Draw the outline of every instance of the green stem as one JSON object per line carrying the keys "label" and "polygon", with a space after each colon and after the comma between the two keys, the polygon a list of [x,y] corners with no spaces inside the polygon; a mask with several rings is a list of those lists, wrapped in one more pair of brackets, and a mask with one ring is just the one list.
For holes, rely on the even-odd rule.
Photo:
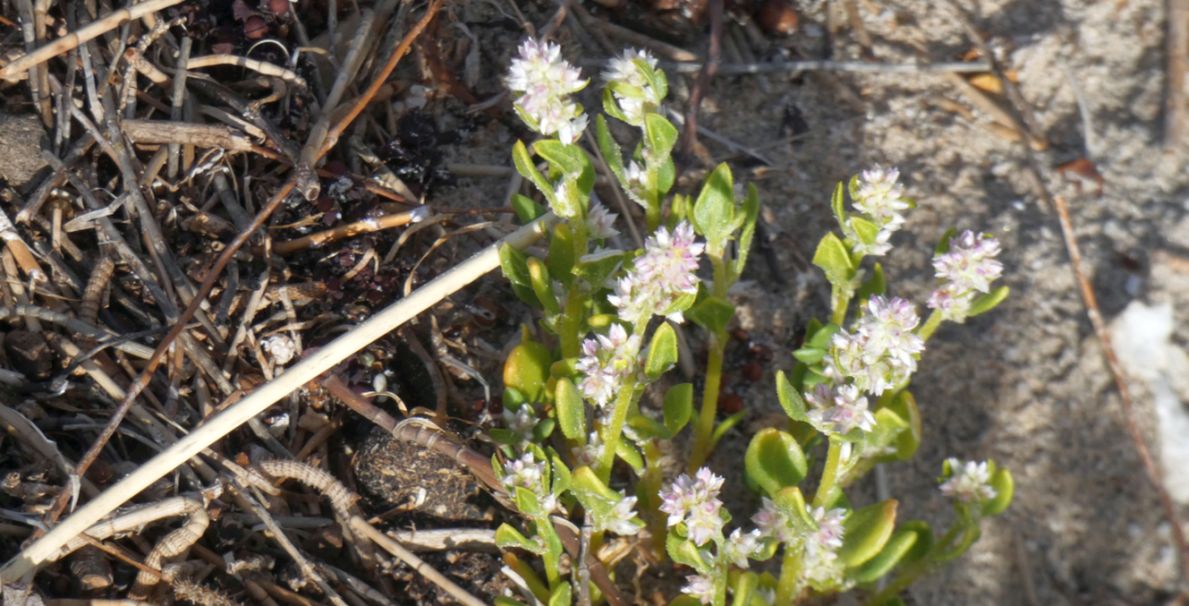
{"label": "green stem", "polygon": [[793,604],[794,600],[799,592],[802,560],[800,553],[791,552],[790,548],[786,546],[784,557],[781,564],[780,574],[777,586],[776,604]]}
{"label": "green stem", "polygon": [[925,323],[918,329],[918,335],[922,340],[927,341],[937,329],[940,325],[942,321],[942,313],[938,310],[934,310],[927,319]]}
{"label": "green stem", "polygon": [[711,443],[717,412],[717,405],[720,391],[726,341],[725,336],[712,334],[708,346],[708,357],[701,409],[694,430],[694,440],[687,471],[692,474],[704,464],[710,453]]}
{"label": "green stem", "polygon": [[647,521],[652,540],[652,547],[658,560],[664,561],[666,555],[665,545],[667,532],[666,514],[659,511],[659,494],[663,478],[663,471],[659,465],[662,454],[655,441],[650,441],[644,444],[644,453],[646,464],[646,469],[637,486],[637,496],[642,517]]}
{"label": "green stem", "polygon": [[842,441],[830,437],[829,442],[827,457],[824,467],[822,477],[813,501],[814,507],[825,507],[827,503],[832,502],[837,489],[838,472],[841,461],[841,452]]}
{"label": "green stem", "polygon": [[[708,356],[701,408],[694,429],[694,440],[687,470],[691,475],[706,462],[710,454],[715,423],[724,361],[724,353],[727,342],[725,330],[715,333],[711,333],[708,345]],[[728,269],[720,251],[708,252],[712,263],[713,275],[711,287],[712,296],[725,299],[730,285]]]}
{"label": "green stem", "polygon": [[599,478],[605,483],[609,480],[624,424],[635,395],[635,381],[630,379],[621,387],[614,405],[610,424],[604,428],[603,442],[604,446],[604,451],[596,471]]}
{"label": "green stem", "polygon": [[[727,590],[729,575],[729,570],[725,559],[717,568],[715,572],[715,587],[714,606],[726,606]],[[720,554],[724,547],[720,542],[718,549]]]}
{"label": "green stem", "polygon": [[845,320],[847,311],[849,305],[850,297],[843,295],[843,289],[836,286],[832,288],[832,297],[834,305],[832,315],[832,323],[838,326],[842,326]]}
{"label": "green stem", "polygon": [[645,215],[647,230],[650,233],[656,230],[660,223],[661,216],[659,199],[649,203],[645,209]]}

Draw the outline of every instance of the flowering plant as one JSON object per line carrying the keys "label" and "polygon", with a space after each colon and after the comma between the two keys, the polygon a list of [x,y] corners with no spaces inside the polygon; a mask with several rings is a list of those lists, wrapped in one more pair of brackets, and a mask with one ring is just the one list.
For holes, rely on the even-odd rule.
{"label": "flowering plant", "polygon": [[[811,324],[791,374],[778,373],[776,389],[789,426],[762,430],[751,439],[744,461],[747,483],[765,497],[751,529],[730,528],[732,517],[718,497],[724,480],[703,465],[718,440],[741,418],[742,411],[718,423],[717,407],[728,327],[735,313],[727,292],[743,272],[760,205],[754,186],[738,191],[725,163],[711,171],[696,197],[672,193],[676,173],[671,154],[679,132],[660,112],[668,87],[665,75],[645,51],[627,51],[604,72],[603,114],[595,118],[592,150],[612,179],[613,194],[640,205],[648,234],[637,248],[623,249],[615,219],[596,194],[595,163],[582,140],[590,121],[572,95],[589,84],[554,44],[529,39],[522,44],[506,79],[518,115],[541,139],[513,145],[513,164],[546,203],[518,194],[512,203],[521,221],[541,220],[548,228],[548,243],[537,253],[501,248],[501,266],[516,296],[542,313],[537,327],[525,326],[504,364],[504,426],[489,432],[500,447],[492,462],[515,506],[528,519],[527,534],[507,523],[496,532],[507,562],[535,601],[555,605],[590,595],[581,574],[571,574],[555,524],[582,519],[584,548],[612,568],[609,535],[638,536],[655,554],[692,570],[675,603],[790,604],[812,594],[835,593],[857,586],[871,590],[872,603],[895,603],[900,589],[960,554],[977,538],[980,518],[1002,512],[1011,500],[1011,476],[991,463],[946,461],[940,490],[954,500],[957,522],[936,540],[926,522],[895,523],[896,500],[854,508],[843,491],[876,464],[911,458],[920,440],[920,417],[908,386],[928,339],[943,320],[959,322],[995,307],[1008,292],[991,286],[1002,272],[995,239],[971,232],[943,237],[933,264],[940,283],[926,304],[934,311],[923,323],[911,301],[887,295],[882,266],[862,267],[863,258],[885,256],[912,206],[894,169],[870,169],[835,190],[832,206],[842,234],[826,234],[813,257],[831,284],[831,322]],[[704,331],[708,354],[698,411],[692,383],[658,383],[679,360],[679,334],[686,319]],[[638,142],[625,154],[606,116],[637,132]],[[692,420],[690,453],[682,459],[673,441]],[[812,467],[821,471],[811,500],[800,489]],[[541,556],[544,574],[515,555],[517,549]],[[626,484],[611,476],[617,460],[631,470]],[[873,583],[891,573],[892,581],[879,592]],[[709,266],[709,280],[698,275],[703,264]],[[778,561],[751,569],[751,562]],[[848,192],[854,211],[844,209]]]}

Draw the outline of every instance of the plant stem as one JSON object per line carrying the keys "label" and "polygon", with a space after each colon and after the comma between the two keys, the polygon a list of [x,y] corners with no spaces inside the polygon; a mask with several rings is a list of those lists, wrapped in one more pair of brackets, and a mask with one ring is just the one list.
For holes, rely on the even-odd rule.
{"label": "plant stem", "polygon": [[927,319],[925,323],[918,329],[918,335],[922,340],[927,341],[937,329],[940,325],[942,320],[942,313],[938,310],[934,310]]}
{"label": "plant stem", "polygon": [[717,405],[720,391],[726,341],[725,336],[712,334],[708,346],[708,357],[701,409],[694,430],[694,440],[687,470],[691,474],[704,464],[710,453],[711,443],[717,412]]}
{"label": "plant stem", "polygon": [[813,501],[814,507],[823,507],[832,500],[834,495],[837,491],[836,485],[840,460],[842,441],[830,437],[829,442],[827,457],[823,471],[822,477]]}
{"label": "plant stem", "polygon": [[793,604],[799,590],[802,559],[800,553],[790,553],[790,548],[785,546],[785,555],[782,560],[775,604]]}
{"label": "plant stem", "polygon": [[626,417],[635,396],[635,383],[634,379],[629,379],[621,388],[615,402],[610,424],[604,428],[603,442],[604,446],[604,451],[597,470],[597,475],[604,483],[609,480]]}
{"label": "plant stem", "polygon": [[[708,345],[708,356],[701,409],[694,430],[694,440],[687,470],[691,475],[706,462],[713,447],[711,443],[717,412],[717,406],[721,384],[725,348],[727,343],[725,326],[723,330],[711,333]],[[708,253],[712,262],[713,276],[711,287],[712,296],[725,299],[730,285],[728,266],[720,253]]]}
{"label": "plant stem", "polygon": [[646,464],[646,469],[637,486],[637,496],[642,516],[648,523],[649,532],[652,536],[652,547],[658,560],[663,560],[666,556],[665,548],[667,529],[665,514],[659,511],[659,493],[661,488],[663,473],[659,465],[662,454],[655,441],[649,441],[644,446],[644,453]]}

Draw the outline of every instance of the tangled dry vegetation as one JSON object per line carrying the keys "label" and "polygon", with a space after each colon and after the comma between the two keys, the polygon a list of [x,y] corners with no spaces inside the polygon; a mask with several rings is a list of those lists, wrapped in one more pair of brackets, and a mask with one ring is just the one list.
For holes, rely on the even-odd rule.
{"label": "tangled dry vegetation", "polygon": [[[444,0],[352,2],[329,0],[147,0],[136,4],[98,0],[4,0],[0,24],[2,94],[0,168],[0,424],[0,555],[13,558],[0,571],[5,603],[141,603],[380,604],[455,601],[474,605],[516,588],[489,530],[511,516],[476,431],[497,409],[488,384],[519,318],[500,303],[507,290],[446,298],[498,265],[492,242],[532,243],[538,230],[512,227],[505,199],[520,186],[507,165],[445,164],[436,147],[448,137],[425,112],[427,98],[456,108],[469,129],[493,122],[514,133],[523,132],[484,65],[497,65],[509,48],[491,51]],[[520,13],[516,2],[485,2],[508,40],[566,29],[575,40],[608,52],[627,45],[647,46],[679,73],[699,71],[698,56],[564,2]],[[581,559],[610,604],[641,602],[652,590],[623,573],[618,587],[567,521],[556,521],[572,563]],[[768,35],[745,17],[724,41],[721,74],[757,71],[747,43]],[[489,179],[495,191],[482,205],[436,199],[435,187],[457,177]],[[790,2],[766,1],[752,17],[772,35],[797,28]],[[977,108],[987,95],[959,72],[988,72],[989,64],[978,59],[939,65]],[[687,96],[686,139],[693,142],[706,71]],[[749,166],[766,164],[763,151],[720,138],[715,141]],[[896,71],[897,67],[814,60],[795,68]],[[1003,113],[1000,136],[1029,141],[1026,125]],[[658,1],[654,11],[706,4]],[[720,52],[721,13],[713,33],[712,56]],[[691,143],[688,157],[706,159],[707,151]],[[789,71],[792,63],[758,68]]]}

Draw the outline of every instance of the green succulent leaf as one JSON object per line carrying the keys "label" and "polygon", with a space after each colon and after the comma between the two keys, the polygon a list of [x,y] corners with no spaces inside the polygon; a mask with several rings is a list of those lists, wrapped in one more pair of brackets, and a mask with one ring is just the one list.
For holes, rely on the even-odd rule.
{"label": "green succulent leaf", "polygon": [[574,240],[573,230],[568,222],[559,222],[553,229],[552,237],[550,238],[548,252],[544,261],[552,277],[568,287],[572,281],[572,272],[576,258],[582,253],[574,251],[576,244]]}
{"label": "green succulent leaf", "polygon": [[849,576],[858,583],[871,583],[884,576],[900,563],[903,557],[909,553],[921,537],[918,531],[912,528],[900,528],[895,531],[882,550],[876,555],[857,569],[849,572]]}
{"label": "green succulent leaf", "polygon": [[782,407],[786,413],[792,420],[801,422],[808,423],[806,403],[799,392],[788,380],[784,371],[778,371],[776,377],[776,382],[778,399]]}
{"label": "green succulent leaf", "polygon": [[956,228],[949,228],[944,232],[935,248],[934,254],[935,256],[944,254],[949,252],[950,243],[956,232]]}
{"label": "green succulent leaf", "polygon": [[836,287],[842,287],[848,283],[855,270],[849,250],[845,243],[832,231],[822,238],[815,252],[812,263],[823,270],[829,282]]}
{"label": "green succulent leaf", "polygon": [[1010,295],[1010,289],[1006,286],[999,286],[990,292],[979,296],[972,302],[969,310],[968,317],[973,317],[984,313],[996,307]]}
{"label": "green succulent leaf", "polygon": [[671,122],[659,114],[649,112],[645,117],[644,132],[647,145],[655,157],[668,157],[677,141],[680,132]]}
{"label": "green succulent leaf", "polygon": [[618,502],[620,495],[604,483],[589,466],[581,466],[571,472],[571,491],[586,507],[590,508],[593,502]]}
{"label": "green succulent leaf", "polygon": [[500,246],[498,253],[502,272],[513,286],[519,286],[531,289],[531,279],[527,266],[527,256],[521,251],[506,243]]}
{"label": "green succulent leaf", "polygon": [[595,122],[595,133],[596,143],[608,167],[619,182],[626,187],[626,180],[621,149],[611,133],[604,115],[597,115]]}
{"label": "green succulent leaf", "polygon": [[558,200],[552,183],[537,169],[527,148],[522,141],[517,141],[513,147],[513,162],[515,167],[520,175],[531,182],[547,199],[551,207],[557,208]]}
{"label": "green succulent leaf", "polygon": [[886,292],[886,279],[881,263],[875,263],[871,274],[860,286],[856,291],[856,298],[861,301],[866,300],[873,296],[882,295]]}
{"label": "green succulent leaf", "polygon": [[553,168],[563,175],[576,176],[592,169],[591,163],[585,152],[578,145],[566,144],[554,139],[543,139],[537,141],[533,144],[532,151],[539,155]]}
{"label": "green succulent leaf", "polygon": [[664,397],[663,410],[664,425],[669,431],[669,437],[676,435],[690,420],[693,410],[693,385],[689,383],[682,383],[670,387],[666,392]]}
{"label": "green succulent leaf", "polygon": [[1007,509],[1011,502],[1014,494],[1014,481],[1009,471],[1005,468],[998,468],[992,475],[990,482],[990,486],[996,491],[996,496],[988,501],[983,505],[982,514],[986,516],[998,515]]}
{"label": "green succulent leaf", "polygon": [[767,496],[772,497],[786,487],[795,486],[806,476],[808,469],[807,461],[801,449],[792,435],[774,428],[767,428],[762,430],[753,437],[745,453],[745,476],[749,484],[763,491]]}
{"label": "green succulent leaf", "polygon": [[747,191],[742,204],[742,228],[736,243],[736,256],[733,262],[733,274],[737,276],[741,275],[748,259],[752,242],[756,231],[756,224],[759,215],[760,203],[758,192],[754,184],[748,184]]}
{"label": "green succulent leaf", "polygon": [[827,350],[815,348],[802,348],[793,351],[792,354],[795,359],[807,365],[814,365],[820,363],[825,357]]}
{"label": "green succulent leaf", "polygon": [[845,229],[846,225],[846,214],[844,208],[845,197],[843,184],[840,181],[835,188],[831,200],[831,207],[840,229]]}
{"label": "green succulent leaf", "polygon": [[560,495],[569,489],[572,483],[572,475],[569,469],[554,452],[550,457],[551,464],[553,469],[553,483],[551,487],[551,493],[555,495]]}
{"label": "green succulent leaf", "polygon": [[652,380],[656,380],[676,364],[678,357],[677,337],[673,327],[666,322],[659,325],[652,337],[649,347],[644,369],[646,377]]}
{"label": "green succulent leaf", "polygon": [[694,226],[707,242],[707,249],[713,254],[717,251],[721,252],[725,243],[733,229],[735,208],[732,177],[730,169],[727,164],[721,163],[708,177],[693,207],[693,218]]}
{"label": "green succulent leaf", "polygon": [[676,169],[675,164],[671,157],[667,157],[662,161],[656,164],[656,181],[657,193],[661,195],[665,194],[671,190],[676,180]]}
{"label": "green succulent leaf", "polygon": [[585,405],[581,394],[573,382],[568,378],[561,378],[556,382],[555,395],[555,406],[557,419],[563,435],[568,439],[577,441],[581,444],[585,442],[587,435],[585,424]]}
{"label": "green succulent leaf", "polygon": [[506,387],[513,389],[524,395],[528,402],[541,402],[549,374],[549,370],[552,360],[549,350],[542,344],[532,341],[522,341],[509,354],[505,362],[503,370],[503,380]]}
{"label": "green succulent leaf", "polygon": [[685,316],[708,332],[715,335],[724,335],[727,327],[735,314],[735,306],[725,299],[717,296],[706,296],[686,312]]}
{"label": "green succulent leaf", "polygon": [[640,414],[631,414],[627,419],[626,423],[637,435],[643,439],[648,440],[657,438],[664,439],[670,439],[673,435],[664,424],[647,416]]}
{"label": "green succulent leaf", "polygon": [[547,312],[555,314],[560,312],[560,307],[552,291],[549,272],[545,264],[539,259],[535,257],[527,257],[526,264],[532,290]]}
{"label": "green succulent leaf", "polygon": [[624,260],[624,252],[605,251],[600,254],[587,255],[579,259],[573,273],[591,286],[600,287],[607,282],[608,278],[620,267]]}
{"label": "green succulent leaf", "polygon": [[533,553],[541,553],[542,549],[540,545],[526,537],[519,530],[505,523],[499,526],[495,533],[495,541],[498,547],[502,549],[520,548]]}
{"label": "green succulent leaf", "polygon": [[889,408],[878,409],[874,414],[876,426],[860,438],[865,442],[866,448],[876,452],[882,452],[891,451],[893,461],[896,453],[895,443],[901,433],[910,430],[910,424],[908,420],[903,418],[897,413]]}
{"label": "green succulent leaf", "polygon": [[851,513],[844,522],[844,542],[838,552],[839,560],[849,568],[858,567],[877,555],[886,545],[894,530],[897,501],[889,499],[859,509]]}
{"label": "green succulent leaf", "polygon": [[880,230],[878,226],[873,222],[867,219],[853,215],[849,220],[851,228],[858,239],[858,241],[868,246],[875,244]]}
{"label": "green succulent leaf", "polygon": [[626,439],[622,439],[618,441],[616,449],[616,456],[630,466],[635,473],[639,474],[643,473],[645,464],[643,457],[639,451]]}
{"label": "green succulent leaf", "polygon": [[900,433],[895,443],[896,452],[895,458],[902,461],[909,460],[915,453],[919,446],[922,433],[920,413],[913,395],[906,389],[897,394],[888,408],[902,419],[908,422],[908,429]]}
{"label": "green succulent leaf", "polygon": [[688,566],[698,571],[707,571],[708,565],[703,558],[702,553],[692,541],[688,540],[675,531],[667,533],[666,542],[666,550],[670,558],[676,563]]}
{"label": "green succulent leaf", "polygon": [[749,606],[756,588],[759,586],[759,577],[756,573],[748,571],[737,575],[732,584],[732,597],[731,606]]}
{"label": "green succulent leaf", "polygon": [[771,498],[780,510],[791,515],[791,521],[795,524],[799,525],[804,529],[808,529],[813,527],[813,523],[808,513],[804,496],[798,487],[793,486],[782,489]]}
{"label": "green succulent leaf", "polygon": [[548,602],[548,606],[570,606],[572,603],[571,586],[567,583],[560,583],[553,589]]}
{"label": "green succulent leaf", "polygon": [[512,207],[517,216],[517,219],[523,224],[527,224],[543,215],[547,210],[530,198],[521,194],[515,194],[511,201]]}
{"label": "green succulent leaf", "polygon": [[516,504],[517,510],[529,517],[538,517],[544,513],[537,494],[531,490],[521,486],[517,486],[514,490],[514,500]]}

